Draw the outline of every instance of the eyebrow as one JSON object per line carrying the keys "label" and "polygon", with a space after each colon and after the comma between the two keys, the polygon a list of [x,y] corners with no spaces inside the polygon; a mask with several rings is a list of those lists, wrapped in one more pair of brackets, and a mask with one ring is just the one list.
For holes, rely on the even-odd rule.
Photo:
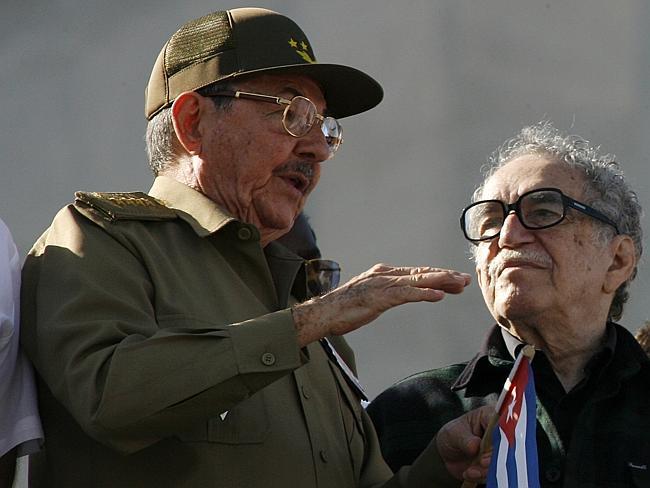
{"label": "eyebrow", "polygon": [[[289,93],[292,95],[288,98],[290,99],[296,96],[300,96],[311,99],[313,104],[315,102],[305,94],[298,89],[291,85],[288,85],[281,89],[279,93]],[[325,108],[321,114],[326,117],[330,115],[329,110],[327,106],[327,101],[325,98],[325,104],[326,104]],[[324,92],[323,95],[324,97]]]}
{"label": "eyebrow", "polygon": [[280,91],[283,93],[291,93],[293,97],[294,96],[306,96],[298,90],[292,87],[286,87]]}

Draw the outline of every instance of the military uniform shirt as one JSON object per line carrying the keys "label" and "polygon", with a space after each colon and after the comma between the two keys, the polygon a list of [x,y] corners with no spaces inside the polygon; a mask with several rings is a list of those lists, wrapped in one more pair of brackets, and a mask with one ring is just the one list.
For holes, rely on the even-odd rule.
{"label": "military uniform shirt", "polygon": [[[234,219],[201,194],[169,178],[158,177],[149,195],[79,193],[76,203],[63,209],[30,253],[25,266],[23,296],[25,322],[24,343],[39,373],[42,414],[46,432],[47,487],[283,487],[337,487],[404,486],[419,479],[432,483],[435,449],[423,469],[404,470],[390,481],[391,473],[380,455],[374,429],[354,392],[317,342],[300,349],[289,305],[302,260],[277,243],[261,248],[257,228]],[[353,366],[353,355],[341,337],[333,339],[339,353]]]}

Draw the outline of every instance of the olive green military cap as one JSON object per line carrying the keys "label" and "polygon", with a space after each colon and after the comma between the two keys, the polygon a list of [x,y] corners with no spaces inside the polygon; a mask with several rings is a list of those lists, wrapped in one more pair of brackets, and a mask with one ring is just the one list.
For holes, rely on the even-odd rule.
{"label": "olive green military cap", "polygon": [[328,115],[338,118],[349,116],[368,110],[378,104],[383,97],[383,91],[378,82],[358,69],[336,64],[317,63],[310,41],[297,24],[285,16],[270,10],[259,8],[239,8],[226,11],[215,12],[184,24],[164,45],[154,65],[150,79],[145,91],[145,116],[149,120],[162,109],[171,105],[179,94],[186,91],[193,91],[218,81],[257,74],[287,72],[307,75],[321,85],[328,107]]}

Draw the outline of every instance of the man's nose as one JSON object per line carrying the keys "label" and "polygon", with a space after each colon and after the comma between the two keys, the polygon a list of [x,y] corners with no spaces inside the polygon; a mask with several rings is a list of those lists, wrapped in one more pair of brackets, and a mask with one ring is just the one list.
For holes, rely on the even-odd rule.
{"label": "man's nose", "polygon": [[522,244],[530,242],[534,239],[533,231],[524,227],[516,213],[513,211],[508,214],[504,220],[499,236],[498,241],[499,247],[515,248]]}
{"label": "man's nose", "polygon": [[332,155],[329,146],[326,141],[325,136],[319,124],[315,123],[311,128],[307,134],[297,139],[297,143],[295,149],[296,154],[302,159],[314,162],[322,162],[328,160]]}

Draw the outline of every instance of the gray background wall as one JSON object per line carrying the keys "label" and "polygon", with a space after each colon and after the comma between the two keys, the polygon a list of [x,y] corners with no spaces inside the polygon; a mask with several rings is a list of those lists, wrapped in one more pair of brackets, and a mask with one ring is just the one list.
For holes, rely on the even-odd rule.
{"label": "gray background wall", "polygon": [[[319,59],[357,66],[375,76],[385,86],[386,100],[373,111],[343,121],[346,138],[338,157],[324,166],[322,180],[308,207],[324,254],[343,263],[345,278],[363,271],[377,262],[407,265],[434,265],[472,272],[457,217],[480,178],[478,167],[496,146],[524,125],[548,116],[560,127],[585,136],[618,156],[646,207],[650,209],[650,171],[648,163],[650,60],[650,4],[644,0],[453,0],[259,1],[258,5],[281,11],[296,19],[309,35]],[[234,4],[206,0],[3,0],[0,21],[0,160],[4,171],[0,183],[0,214],[12,230],[23,253],[76,190],[118,191],[148,189],[151,180],[143,148],[143,90],[153,62],[164,41],[184,21]],[[372,396],[409,373],[468,358],[475,351],[490,320],[475,283],[464,295],[447,297],[442,303],[402,306],[348,337],[357,352],[360,377]],[[650,284],[650,269],[643,261],[623,323],[635,331],[650,316],[647,301]]]}

